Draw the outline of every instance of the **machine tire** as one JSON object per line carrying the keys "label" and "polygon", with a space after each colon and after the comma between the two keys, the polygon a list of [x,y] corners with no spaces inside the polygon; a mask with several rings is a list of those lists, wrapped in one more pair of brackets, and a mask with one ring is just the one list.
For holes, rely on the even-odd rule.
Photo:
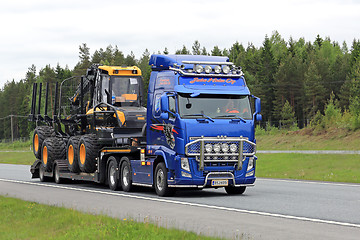
{"label": "machine tire", "polygon": [[237,187],[231,186],[227,186],[229,187],[225,187],[225,191],[230,195],[239,195],[244,193],[246,189],[246,187],[244,186]]}
{"label": "machine tire", "polygon": [[45,168],[41,165],[43,164],[40,164],[39,169],[39,177],[41,182],[47,182],[51,181],[51,178],[46,176],[44,176]]}
{"label": "machine tire", "polygon": [[155,190],[158,196],[164,197],[167,196],[173,196],[175,193],[175,188],[171,188],[168,186],[167,177],[167,170],[164,162],[160,162],[156,167],[155,169],[154,180],[154,184]]}
{"label": "machine tire", "polygon": [[54,137],[49,137],[51,138],[46,138],[44,142],[43,143],[41,153],[42,151],[41,158],[41,163],[42,165],[45,169],[45,171],[52,171],[53,164],[56,159],[65,159],[66,148],[65,147],[65,143],[62,138]]}
{"label": "machine tire", "polygon": [[68,167],[68,168],[71,172],[78,173],[80,170],[78,161],[79,152],[78,148],[79,146],[80,136],[74,136],[70,138],[67,144],[66,151],[66,156]]}
{"label": "machine tire", "polygon": [[121,158],[120,162],[122,162],[121,167],[120,181],[122,189],[126,192],[130,192],[133,188],[132,181],[132,173],[130,163],[130,161],[128,157],[125,156]]}
{"label": "machine tire", "polygon": [[107,170],[108,184],[110,189],[114,191],[118,190],[119,188],[120,183],[119,180],[119,171],[117,159],[113,156],[110,156],[108,160],[109,160],[108,171]]}
{"label": "machine tire", "polygon": [[78,159],[79,167],[82,172],[91,173],[95,172],[96,168],[96,158],[98,155],[98,153],[101,148],[100,144],[97,143],[97,139],[96,135],[92,134],[86,134],[88,135],[83,135],[80,139],[78,147]]}
{"label": "machine tire", "polygon": [[59,184],[63,182],[63,179],[60,178],[60,173],[58,165],[56,164],[54,168],[54,179],[55,183]]}
{"label": "machine tire", "polygon": [[34,131],[32,144],[34,154],[37,159],[41,159],[41,155],[42,145],[45,139],[49,137],[55,137],[55,132],[53,128],[48,126],[37,126]]}

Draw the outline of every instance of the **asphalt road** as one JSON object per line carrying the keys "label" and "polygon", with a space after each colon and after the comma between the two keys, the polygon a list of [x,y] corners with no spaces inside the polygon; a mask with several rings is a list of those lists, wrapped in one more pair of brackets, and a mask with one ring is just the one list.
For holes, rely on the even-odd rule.
{"label": "asphalt road", "polygon": [[92,183],[76,183],[68,184],[42,183],[37,179],[32,179],[29,170],[29,166],[0,164],[0,194],[57,206],[63,206],[97,214],[106,214],[113,217],[132,219],[142,222],[150,221],[162,226],[183,229],[203,234],[230,238],[255,239],[360,239],[360,184],[339,184],[315,182],[262,179],[257,179],[255,187],[247,189],[244,195],[237,196],[228,196],[223,189],[205,189],[201,191],[194,190],[179,191],[175,197],[167,198],[158,198],[152,189],[143,188],[134,193],[112,192],[105,186]]}

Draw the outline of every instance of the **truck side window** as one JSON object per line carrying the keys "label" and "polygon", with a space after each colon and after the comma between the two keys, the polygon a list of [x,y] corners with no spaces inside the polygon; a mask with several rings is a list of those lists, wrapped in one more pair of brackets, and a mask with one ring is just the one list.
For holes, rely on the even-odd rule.
{"label": "truck side window", "polygon": [[153,113],[154,117],[160,117],[161,111],[161,103],[160,98],[161,100],[161,94],[157,94],[156,96],[155,94],[154,103]]}

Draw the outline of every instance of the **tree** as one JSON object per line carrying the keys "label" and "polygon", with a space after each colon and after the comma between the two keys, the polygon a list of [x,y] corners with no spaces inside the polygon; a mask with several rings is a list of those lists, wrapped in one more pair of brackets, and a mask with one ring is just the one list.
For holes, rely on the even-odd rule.
{"label": "tree", "polygon": [[192,50],[192,54],[195,55],[200,55],[201,53],[201,48],[200,44],[198,40],[195,40],[194,44],[193,42]]}
{"label": "tree", "polygon": [[181,50],[177,50],[175,54],[184,55],[189,55],[190,53],[190,52],[186,47],[184,44],[183,47]]}
{"label": "tree", "polygon": [[211,52],[211,56],[222,56],[222,52],[219,48],[218,46],[214,46],[213,50]]}
{"label": "tree", "polygon": [[293,126],[295,125],[296,121],[295,114],[292,107],[291,107],[290,103],[286,100],[282,108],[281,113],[281,127],[285,129],[289,129]]}

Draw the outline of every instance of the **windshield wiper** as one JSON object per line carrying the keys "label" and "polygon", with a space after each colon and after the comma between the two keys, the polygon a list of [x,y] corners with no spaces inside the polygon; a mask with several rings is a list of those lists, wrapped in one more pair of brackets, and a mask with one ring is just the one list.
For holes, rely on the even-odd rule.
{"label": "windshield wiper", "polygon": [[210,117],[204,114],[186,114],[182,116],[201,116],[205,118],[210,120],[210,121],[214,122],[214,120]]}
{"label": "windshield wiper", "polygon": [[245,124],[246,122],[246,120],[241,117],[234,114],[230,115],[222,115],[216,116],[214,117],[224,118],[229,117],[233,119],[238,119],[244,122]]}

